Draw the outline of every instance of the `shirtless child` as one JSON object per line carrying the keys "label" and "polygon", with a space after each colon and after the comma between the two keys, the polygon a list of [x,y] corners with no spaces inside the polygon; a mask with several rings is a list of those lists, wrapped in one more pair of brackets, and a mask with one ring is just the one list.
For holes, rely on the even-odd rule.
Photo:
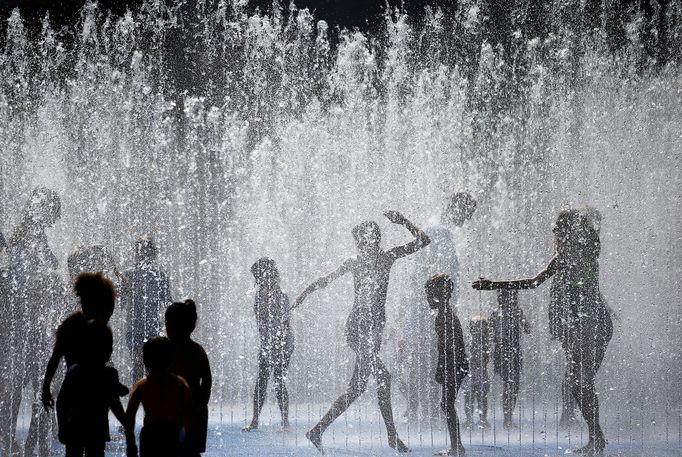
{"label": "shirtless child", "polygon": [[331,282],[347,273],[352,273],[354,281],[355,299],[351,312],[346,322],[346,341],[356,355],[354,371],[346,391],[335,401],[322,419],[306,435],[319,451],[324,453],[322,445],[322,434],[366,389],[370,374],[376,378],[378,386],[378,403],[387,431],[389,446],[399,452],[410,452],[398,436],[393,418],[390,389],[390,374],[379,355],[386,314],[385,305],[390,272],[393,263],[398,259],[414,253],[430,243],[429,237],[397,211],[388,211],[384,214],[392,223],[403,225],[414,236],[414,240],[407,244],[384,251],[380,246],[381,234],[378,224],[373,221],[366,221],[355,227],[352,232],[357,246],[358,255],[343,262],[337,270],[317,280],[305,289],[296,301],[294,307],[300,305],[310,293],[325,287]]}
{"label": "shirtless child", "polygon": [[191,395],[188,385],[182,378],[171,373],[170,368],[172,360],[172,345],[169,339],[164,337],[153,337],[144,344],[143,351],[144,366],[149,374],[133,386],[126,413],[126,434],[128,446],[127,457],[137,457],[138,453],[134,434],[135,416],[141,403],[145,413],[144,424],[140,433],[140,457],[154,457],[158,456],[175,457],[180,456],[181,432],[188,429],[191,411]]}

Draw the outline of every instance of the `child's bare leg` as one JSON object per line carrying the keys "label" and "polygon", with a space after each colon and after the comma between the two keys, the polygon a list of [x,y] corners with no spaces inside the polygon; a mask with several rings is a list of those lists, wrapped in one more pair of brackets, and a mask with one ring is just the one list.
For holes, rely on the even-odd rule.
{"label": "child's bare leg", "polygon": [[289,407],[288,391],[286,385],[286,374],[289,361],[287,357],[286,359],[281,361],[281,363],[277,363],[273,371],[273,379],[276,397],[281,414],[283,428],[287,428],[289,425],[288,415]]}
{"label": "child's bare leg", "polygon": [[465,451],[461,441],[460,429],[455,404],[457,391],[457,387],[446,383],[443,385],[443,389],[441,407],[445,413],[451,445],[450,451],[448,455],[464,456]]}
{"label": "child's bare leg", "polygon": [[377,390],[379,407],[387,430],[387,434],[390,447],[400,452],[409,452],[409,448],[401,441],[397,434],[392,411],[391,396],[391,375],[386,367],[379,357],[375,354],[374,369],[378,386]]}
{"label": "child's bare leg", "polygon": [[331,423],[348,409],[348,408],[366,389],[369,376],[371,373],[371,369],[368,358],[357,357],[355,367],[349,384],[345,392],[336,399],[328,411],[314,427],[310,431],[306,433],[306,437],[322,452],[321,436]]}
{"label": "child's bare leg", "polygon": [[253,415],[251,423],[242,430],[246,431],[250,431],[258,428],[259,424],[259,418],[267,393],[267,387],[270,370],[270,365],[268,359],[264,354],[260,354],[259,358],[258,375],[253,395]]}

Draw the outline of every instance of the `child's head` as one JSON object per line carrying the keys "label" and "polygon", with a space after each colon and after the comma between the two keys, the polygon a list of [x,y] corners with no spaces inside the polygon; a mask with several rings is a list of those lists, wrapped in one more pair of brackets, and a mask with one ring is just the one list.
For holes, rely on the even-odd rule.
{"label": "child's head", "polygon": [[564,210],[560,212],[553,230],[555,237],[557,248],[557,252],[564,255],[579,256],[585,256],[589,258],[598,258],[600,251],[600,233],[601,215],[596,209],[587,207],[585,210],[573,209]]}
{"label": "child's head", "polygon": [[156,336],[147,340],[143,346],[143,362],[149,374],[154,374],[167,372],[169,370],[173,357],[171,340],[166,337]]}
{"label": "child's head", "polygon": [[448,306],[454,286],[451,278],[446,274],[441,273],[434,276],[427,280],[425,284],[425,290],[428,303],[431,309],[441,309]]}
{"label": "child's head", "polygon": [[156,261],[158,254],[157,246],[153,238],[149,236],[144,236],[137,240],[134,244],[134,259],[136,264],[150,263]]}
{"label": "child's head", "polygon": [[381,232],[377,223],[373,221],[363,221],[352,229],[352,232],[358,251],[363,252],[369,252],[377,250],[379,247],[381,239]]}
{"label": "child's head", "polygon": [[196,323],[198,318],[195,304],[193,300],[188,299],[183,302],[176,302],[171,304],[166,310],[165,314],[166,330],[167,334],[170,339],[183,339],[189,337],[196,327]]}
{"label": "child's head", "polygon": [[266,257],[262,257],[251,266],[251,270],[256,282],[260,286],[268,286],[278,284],[280,279],[279,273],[275,261]]}
{"label": "child's head", "polygon": [[114,287],[111,281],[100,272],[95,273],[79,273],[75,280],[74,287],[75,294],[80,298],[82,310],[85,315],[88,319],[94,319],[102,323],[106,324],[113,313],[116,294]]}
{"label": "child's head", "polygon": [[466,221],[470,219],[475,211],[477,204],[474,198],[468,192],[458,192],[451,196],[448,201],[442,216],[443,221],[458,227],[461,227]]}
{"label": "child's head", "polygon": [[84,334],[84,341],[82,342],[83,358],[83,363],[98,365],[104,365],[110,360],[113,350],[113,338],[111,330],[105,323],[93,319],[87,323]]}

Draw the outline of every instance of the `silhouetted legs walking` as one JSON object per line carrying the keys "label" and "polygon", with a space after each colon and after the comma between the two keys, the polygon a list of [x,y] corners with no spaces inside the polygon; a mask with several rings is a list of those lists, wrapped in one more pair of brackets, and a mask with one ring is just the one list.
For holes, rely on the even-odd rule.
{"label": "silhouetted legs walking", "polygon": [[391,375],[375,351],[357,351],[356,356],[356,361],[352,377],[345,392],[336,399],[328,411],[323,417],[306,435],[317,448],[321,449],[321,436],[332,423],[347,410],[350,405],[365,392],[370,375],[374,376],[377,382],[378,404],[386,427],[389,445],[400,452],[407,452],[407,448],[398,437],[394,422],[391,401]]}

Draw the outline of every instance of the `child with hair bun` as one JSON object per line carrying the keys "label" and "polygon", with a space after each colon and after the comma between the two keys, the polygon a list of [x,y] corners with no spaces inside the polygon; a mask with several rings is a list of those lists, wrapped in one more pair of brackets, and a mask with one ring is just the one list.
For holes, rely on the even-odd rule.
{"label": "child with hair bun", "polygon": [[181,445],[183,457],[196,457],[205,452],[206,446],[208,423],[208,404],[210,397],[212,385],[212,377],[210,365],[206,352],[200,344],[191,339],[191,335],[196,327],[198,317],[195,302],[189,299],[182,302],[172,303],[167,309],[165,315],[166,332],[171,343],[172,349],[172,357],[170,367],[171,372],[183,378],[187,383],[191,392],[193,402],[186,438]]}

